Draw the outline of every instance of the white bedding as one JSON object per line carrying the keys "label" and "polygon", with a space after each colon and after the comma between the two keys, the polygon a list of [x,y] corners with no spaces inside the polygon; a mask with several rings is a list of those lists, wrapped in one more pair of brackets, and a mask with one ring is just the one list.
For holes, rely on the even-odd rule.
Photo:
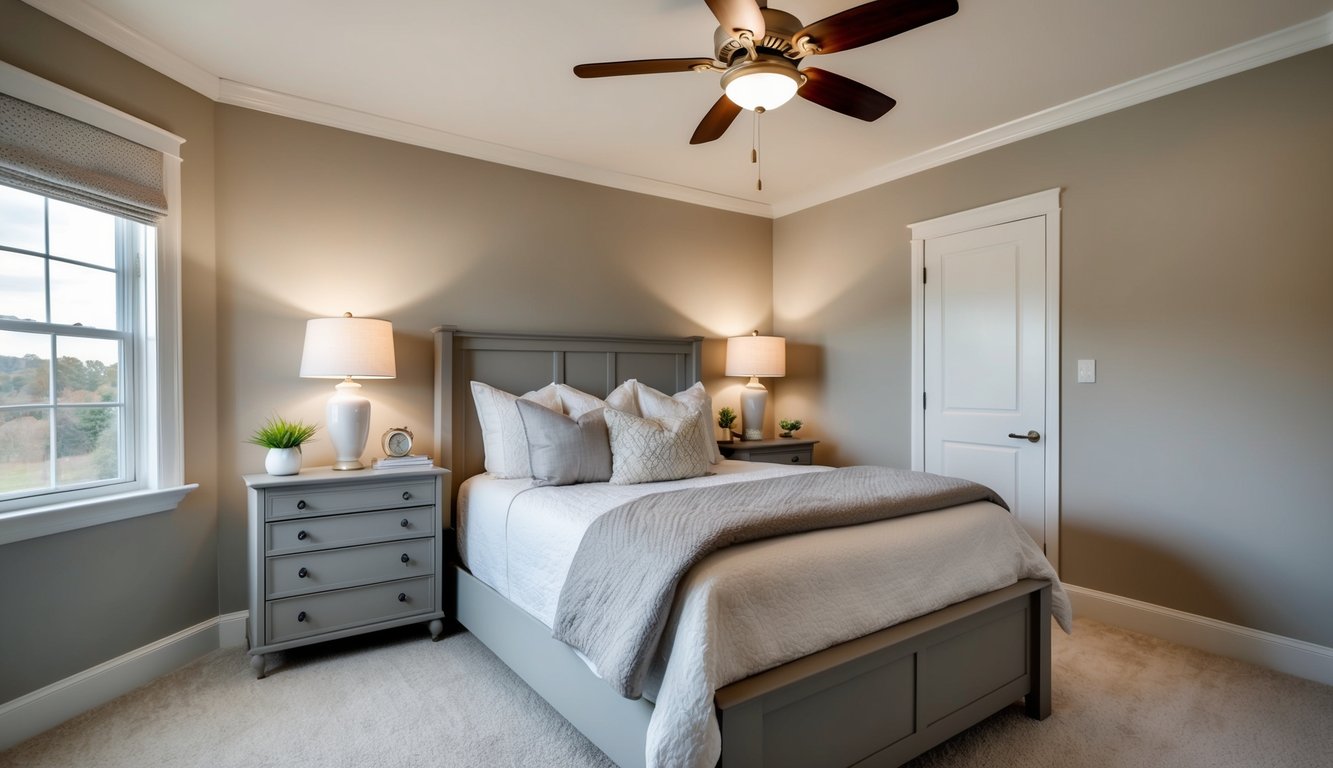
{"label": "white bedding", "polygon": [[823,467],[800,467],[724,460],[711,468],[713,475],[686,480],[628,485],[597,483],[555,487],[533,487],[530,479],[504,480],[481,474],[462,483],[458,501],[458,545],[461,558],[474,576],[549,626],[553,624],[563,580],[585,530],[599,514],[639,497],[677,489],[828,469]]}
{"label": "white bedding", "polygon": [[[720,755],[720,738],[713,705],[714,690],[760,671],[1029,577],[1053,581],[1053,612],[1068,628],[1069,604],[1046,558],[1006,511],[985,501],[873,523],[748,543],[714,553],[694,568],[684,579],[645,692],[656,705],[648,731],[646,763],[650,766],[713,766]],[[634,486],[599,484],[532,488],[529,480],[498,480],[481,475],[465,482],[459,496],[459,549],[472,574],[551,627],[563,582],[584,530],[599,514],[635,497],[694,485],[742,481],[821,468],[723,461],[711,477]]]}

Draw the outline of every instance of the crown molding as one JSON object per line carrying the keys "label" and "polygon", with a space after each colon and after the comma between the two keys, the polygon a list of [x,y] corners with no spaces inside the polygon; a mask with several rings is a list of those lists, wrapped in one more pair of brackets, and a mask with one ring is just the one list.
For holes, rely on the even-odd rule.
{"label": "crown molding", "polygon": [[1009,122],[815,189],[773,204],[774,218],[793,213],[895,180],[1018,141],[1325,46],[1333,44],[1333,12],[1311,20],[1198,58]]}
{"label": "crown molding", "polygon": [[223,79],[221,83],[219,101],[223,103],[482,160],[599,185],[765,218],[773,218],[769,204],[719,194],[675,184],[613,171],[376,115],[273,91]]}
{"label": "crown molding", "polygon": [[1328,45],[1333,44],[1333,13],[1242,43],[1015,120],[769,204],[604,169],[272,91],[222,79],[148,39],[81,0],[23,0],[30,5],[216,101],[529,170],[605,186],[764,218],[777,218],[989,150]]}
{"label": "crown molding", "polygon": [[219,78],[158,44],[81,0],[24,0],[25,3],[105,44],[205,96],[216,101],[219,93]]}

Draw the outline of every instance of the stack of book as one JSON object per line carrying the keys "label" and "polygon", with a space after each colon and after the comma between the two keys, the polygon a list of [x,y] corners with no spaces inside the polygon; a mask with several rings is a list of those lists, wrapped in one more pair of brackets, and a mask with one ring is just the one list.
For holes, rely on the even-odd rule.
{"label": "stack of book", "polygon": [[424,455],[406,455],[408,456],[378,458],[373,461],[372,465],[374,469],[393,469],[423,467],[431,466],[432,462],[431,457]]}

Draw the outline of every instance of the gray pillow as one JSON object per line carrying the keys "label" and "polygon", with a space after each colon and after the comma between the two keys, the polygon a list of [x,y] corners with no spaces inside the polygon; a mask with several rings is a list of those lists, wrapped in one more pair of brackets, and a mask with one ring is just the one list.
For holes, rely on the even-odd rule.
{"label": "gray pillow", "polygon": [[516,404],[527,436],[531,472],[536,486],[559,485],[608,481],[613,473],[608,431],[602,407],[584,413],[574,419],[533,402],[519,399]]}

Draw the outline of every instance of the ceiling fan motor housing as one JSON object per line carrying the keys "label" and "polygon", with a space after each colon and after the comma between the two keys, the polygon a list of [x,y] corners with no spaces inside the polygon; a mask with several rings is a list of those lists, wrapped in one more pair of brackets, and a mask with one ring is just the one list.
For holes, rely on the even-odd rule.
{"label": "ceiling fan motor housing", "polygon": [[[780,55],[784,55],[793,48],[792,37],[804,27],[798,18],[787,12],[766,7],[761,9],[766,29],[765,38],[755,41],[756,48],[762,52]],[[747,51],[732,35],[730,31],[719,26],[714,32],[714,44],[717,60],[731,65],[738,53],[744,55]]]}

